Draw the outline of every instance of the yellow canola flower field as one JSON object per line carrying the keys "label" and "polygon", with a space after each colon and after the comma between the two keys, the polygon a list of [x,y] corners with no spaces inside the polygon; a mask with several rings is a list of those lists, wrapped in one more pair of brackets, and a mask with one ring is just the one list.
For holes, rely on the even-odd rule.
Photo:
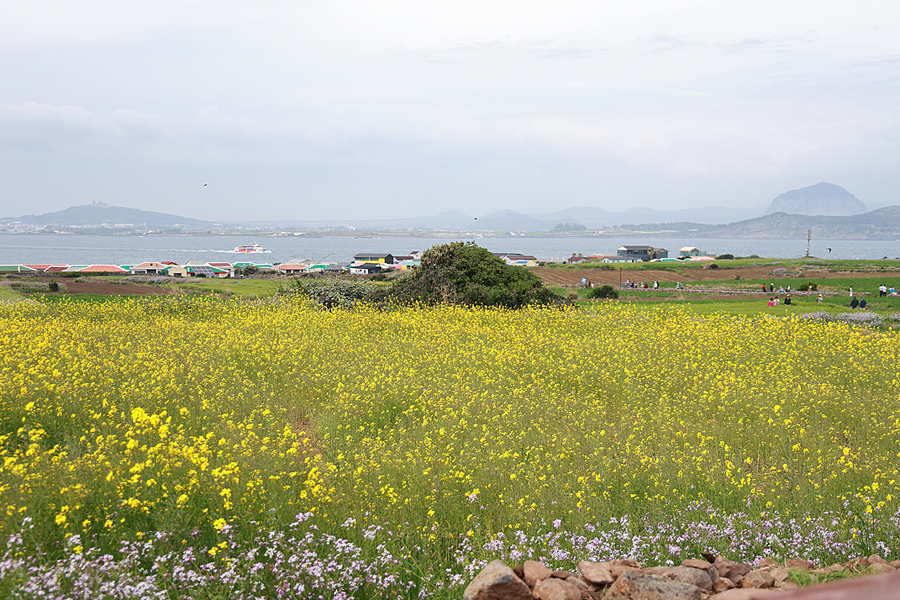
{"label": "yellow canola flower field", "polygon": [[896,334],[812,321],[718,315],[700,318],[684,308],[639,309],[615,302],[590,310],[528,309],[519,312],[461,307],[322,310],[300,300],[247,301],[169,298],[0,307],[0,423],[0,534],[13,535],[27,516],[35,526],[25,543],[35,545],[79,535],[83,545],[107,548],[163,530],[176,542],[207,538],[212,558],[223,530],[276,528],[303,512],[313,512],[321,526],[337,528],[349,519],[365,524],[401,523],[413,546],[436,551],[461,534],[484,540],[506,530],[544,530],[557,519],[570,529],[624,514],[667,514],[698,500],[727,511],[800,515],[855,508],[861,514],[894,514],[900,494],[900,345]]}

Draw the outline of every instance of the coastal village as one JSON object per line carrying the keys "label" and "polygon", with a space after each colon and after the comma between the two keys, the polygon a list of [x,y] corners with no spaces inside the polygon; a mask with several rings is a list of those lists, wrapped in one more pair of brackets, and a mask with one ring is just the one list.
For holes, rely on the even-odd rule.
{"label": "coastal village", "polygon": [[[257,244],[237,246],[233,252],[248,259],[233,261],[188,261],[182,265],[169,260],[147,261],[129,265],[103,264],[18,264],[0,265],[0,273],[69,274],[149,275],[182,278],[233,278],[249,273],[268,273],[280,275],[321,274],[348,274],[364,276],[411,270],[420,264],[422,251],[414,251],[404,254],[361,252],[354,255],[352,262],[319,262],[299,259],[280,263],[257,262],[249,258],[269,252]],[[513,252],[497,252],[493,254],[509,265],[531,267],[555,263],[572,264],[585,262],[614,263],[685,261],[712,261],[715,257],[695,247],[680,248],[678,258],[670,258],[667,249],[643,245],[620,246],[614,255],[588,255],[576,254],[564,260],[545,259]]]}

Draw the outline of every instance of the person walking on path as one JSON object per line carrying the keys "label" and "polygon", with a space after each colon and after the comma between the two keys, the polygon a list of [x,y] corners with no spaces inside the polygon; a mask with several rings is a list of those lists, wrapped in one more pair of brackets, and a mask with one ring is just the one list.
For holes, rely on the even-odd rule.
{"label": "person walking on path", "polygon": [[859,307],[861,310],[865,310],[867,305],[866,299],[864,297],[860,299],[859,306]]}
{"label": "person walking on path", "polygon": [[855,309],[859,306],[859,302],[857,298],[853,297],[851,301],[850,306],[851,309]]}

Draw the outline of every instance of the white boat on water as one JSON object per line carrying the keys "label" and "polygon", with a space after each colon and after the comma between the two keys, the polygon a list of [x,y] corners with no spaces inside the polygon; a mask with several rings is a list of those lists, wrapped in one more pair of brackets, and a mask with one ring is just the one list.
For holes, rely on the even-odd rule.
{"label": "white boat on water", "polygon": [[254,244],[249,244],[236,246],[232,252],[237,253],[268,253],[272,252],[264,248],[257,243],[252,243]]}

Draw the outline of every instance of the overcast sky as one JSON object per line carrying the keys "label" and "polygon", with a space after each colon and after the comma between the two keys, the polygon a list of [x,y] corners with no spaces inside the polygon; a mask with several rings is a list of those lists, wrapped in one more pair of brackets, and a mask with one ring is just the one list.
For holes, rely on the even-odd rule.
{"label": "overcast sky", "polygon": [[871,208],[900,202],[900,2],[795,1],[717,2],[701,1],[384,1],[316,0],[192,1],[0,0],[0,217],[42,213],[94,201],[209,219],[355,217],[432,215],[452,208],[475,216],[506,208],[539,213],[581,204],[619,211],[635,207],[760,206],[785,191],[825,181],[843,186]]}

